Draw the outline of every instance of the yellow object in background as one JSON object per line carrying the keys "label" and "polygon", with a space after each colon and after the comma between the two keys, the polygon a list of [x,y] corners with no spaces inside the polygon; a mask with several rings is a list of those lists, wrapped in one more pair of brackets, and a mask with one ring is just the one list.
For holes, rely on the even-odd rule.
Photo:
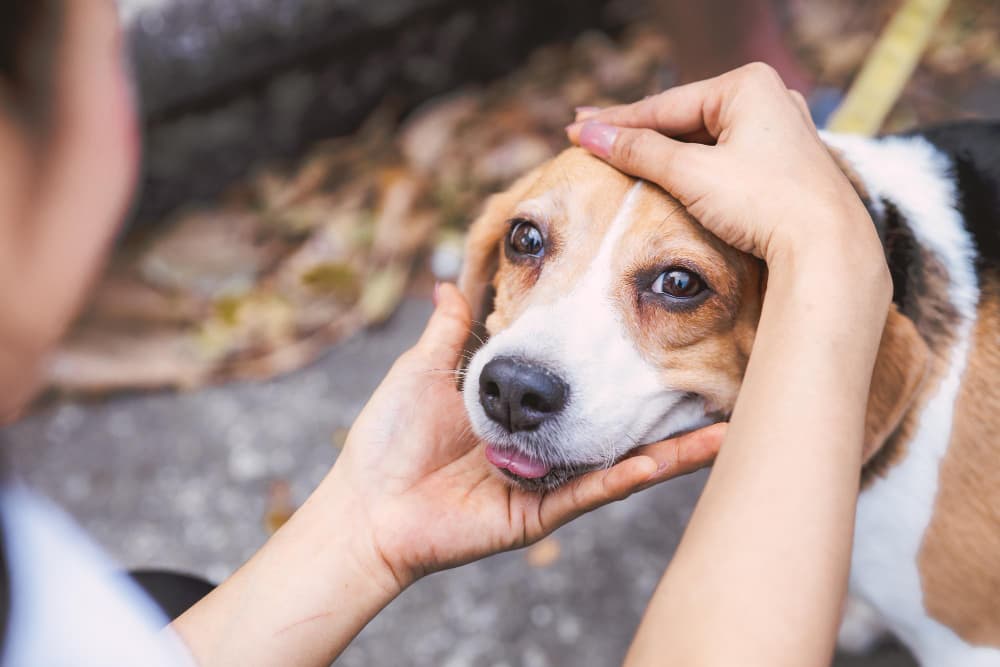
{"label": "yellow object in background", "polygon": [[841,105],[833,114],[827,126],[830,131],[866,135],[873,135],[878,132],[916,67],[929,41],[935,27],[949,4],[949,0],[906,0],[890,21],[868,56]]}

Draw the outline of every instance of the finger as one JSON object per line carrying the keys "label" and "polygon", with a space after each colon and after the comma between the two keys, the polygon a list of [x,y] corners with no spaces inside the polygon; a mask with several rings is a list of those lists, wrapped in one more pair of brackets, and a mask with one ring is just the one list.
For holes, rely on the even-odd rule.
{"label": "finger", "polygon": [[648,457],[656,462],[656,471],[645,485],[650,485],[676,477],[694,472],[711,464],[717,455],[728,428],[728,423],[719,423],[686,434],[679,437],[643,446],[635,451],[633,455]]}
{"label": "finger", "polygon": [[793,89],[789,89],[789,94],[801,114],[806,121],[808,125],[814,127],[811,110],[806,99],[800,91]]}
{"label": "finger", "polygon": [[580,132],[580,145],[621,171],[658,184],[686,205],[699,198],[702,193],[709,191],[718,173],[711,168],[708,152],[714,149],[698,144],[690,144],[671,139],[653,130],[619,127],[588,121]]}
{"label": "finger", "polygon": [[604,469],[585,474],[566,485],[545,495],[539,508],[539,518],[543,533],[549,532],[578,516],[605,504],[626,498],[650,479],[657,472],[657,465],[653,458],[642,456],[625,459],[609,469]]}
{"label": "finger", "polygon": [[442,283],[435,288],[436,307],[422,335],[414,349],[420,352],[432,367],[453,369],[457,367],[471,326],[471,312],[467,302],[454,284]]}
{"label": "finger", "polygon": [[571,140],[576,143],[581,121],[594,121],[624,127],[653,129],[672,136],[699,133],[708,130],[712,136],[716,136],[706,124],[705,106],[714,96],[719,83],[715,78],[672,88],[658,94],[630,104],[612,106],[584,114],[568,130]]}
{"label": "finger", "polygon": [[631,456],[624,459],[609,469],[591,472],[545,496],[539,509],[539,515],[544,531],[550,531],[580,515],[608,503],[626,498],[634,492],[678,476],[685,475],[710,465],[714,461],[729,426],[721,422],[675,438],[641,447]]}
{"label": "finger", "polygon": [[[725,127],[724,111],[728,103],[735,99],[737,91],[752,90],[755,96],[764,99],[786,89],[780,77],[773,68],[761,63],[752,63],[713,78],[678,86],[634,103],[609,107],[587,115],[585,120],[623,127],[652,129],[672,137],[708,137],[713,144]],[[577,144],[582,125],[578,121],[566,129],[571,141]]]}
{"label": "finger", "polygon": [[793,89],[789,89],[789,94],[798,107],[800,111],[806,115],[809,115],[809,108],[806,99],[800,91]]}

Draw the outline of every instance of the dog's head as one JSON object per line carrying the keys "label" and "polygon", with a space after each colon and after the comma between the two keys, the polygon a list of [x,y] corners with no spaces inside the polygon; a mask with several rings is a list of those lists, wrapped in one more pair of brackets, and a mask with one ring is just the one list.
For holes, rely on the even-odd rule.
{"label": "dog's head", "polygon": [[[487,443],[486,457],[509,476],[526,487],[552,487],[581,472],[613,463],[634,447],[725,419],[733,408],[754,339],[766,281],[766,269],[760,261],[728,246],[700,226],[672,196],[655,186],[625,176],[579,149],[569,149],[488,201],[484,212],[471,228],[460,285],[489,337],[468,363],[463,390],[465,405],[475,432]],[[879,412],[902,412],[894,399]],[[889,354],[892,370],[907,365]]]}

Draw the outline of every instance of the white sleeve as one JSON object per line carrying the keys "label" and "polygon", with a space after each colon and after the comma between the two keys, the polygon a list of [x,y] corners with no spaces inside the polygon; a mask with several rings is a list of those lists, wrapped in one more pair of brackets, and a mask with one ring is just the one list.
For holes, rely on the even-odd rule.
{"label": "white sleeve", "polygon": [[102,553],[67,515],[45,499],[17,485],[5,485],[0,495],[0,507],[11,589],[11,604],[2,664],[11,667],[33,666],[44,667],[82,666],[107,667],[194,667],[194,663],[175,634],[162,630],[167,622],[158,609],[133,582]]}

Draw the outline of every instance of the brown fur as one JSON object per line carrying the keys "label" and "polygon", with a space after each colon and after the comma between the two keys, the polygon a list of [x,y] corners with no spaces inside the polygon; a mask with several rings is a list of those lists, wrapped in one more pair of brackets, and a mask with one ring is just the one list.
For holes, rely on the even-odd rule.
{"label": "brown fur", "polygon": [[[910,397],[915,397],[930,372],[930,355],[928,347],[917,331],[913,323],[898,312],[894,304],[889,310],[871,382],[865,426],[865,441],[863,460],[869,461],[900,425],[911,403]],[[900,396],[909,397],[905,400],[899,400]]]}
{"label": "brown fur", "polygon": [[[618,289],[618,298],[629,333],[646,359],[663,371],[664,381],[675,389],[696,392],[707,398],[709,411],[727,413],[732,409],[749,355],[761,308],[760,277],[762,267],[759,261],[725,244],[698,224],[671,196],[652,185],[647,185],[636,208],[636,221],[620,241],[615,253],[618,264],[613,271],[623,277]],[[635,302],[633,274],[649,268],[654,272],[671,265],[686,266],[702,276],[715,294],[692,312],[673,312],[642,299]]]}
{"label": "brown fur", "polygon": [[925,607],[930,615],[953,630],[970,644],[1000,647],[1000,616],[996,613],[1000,590],[1000,491],[995,472],[1000,453],[1000,383],[1000,272],[984,275],[978,321],[975,326],[970,356],[957,402],[950,445],[939,470],[939,486],[933,514],[918,557]]}
{"label": "brown fur", "polygon": [[[876,477],[884,477],[893,465],[905,458],[906,444],[914,435],[924,406],[934,395],[949,366],[949,356],[953,345],[958,314],[951,303],[948,292],[949,279],[945,267],[925,249],[921,254],[922,273],[920,283],[914,286],[916,293],[908,305],[913,315],[913,323],[920,340],[899,343],[902,348],[910,344],[918,346],[925,365],[923,381],[919,383],[910,401],[910,409],[903,414],[896,427],[881,447],[872,452],[866,443],[866,464],[862,473],[862,488],[868,487]],[[893,386],[891,382],[880,383],[882,356],[888,352],[883,344],[873,378],[873,392],[892,394]],[[871,415],[876,413],[870,413],[866,425],[872,422]],[[870,404],[869,409],[879,410]]]}

